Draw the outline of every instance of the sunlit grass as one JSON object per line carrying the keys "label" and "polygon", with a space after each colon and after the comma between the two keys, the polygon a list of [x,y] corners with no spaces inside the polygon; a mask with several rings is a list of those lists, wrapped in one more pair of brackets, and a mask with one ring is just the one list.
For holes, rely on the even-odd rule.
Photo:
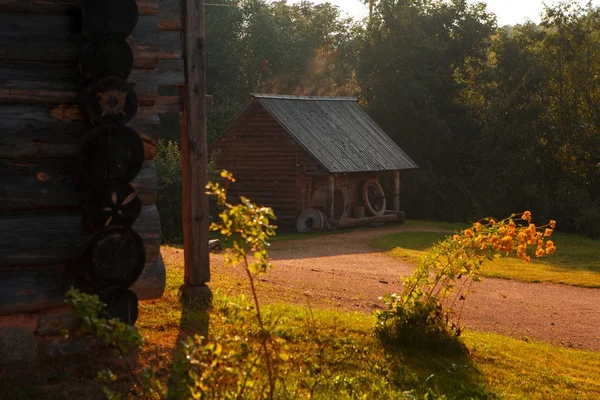
{"label": "sunlit grass", "polygon": [[[538,258],[532,257],[531,263],[525,263],[513,256],[484,263],[481,271],[484,276],[519,280],[527,282],[543,282],[572,285],[586,287],[600,287],[600,241],[587,238],[573,234],[555,233],[552,238],[558,249],[556,253],[550,257]],[[416,262],[432,244],[445,238],[450,233],[446,232],[401,232],[382,236],[373,240],[372,244],[375,248],[388,251],[390,255],[407,261]]]}
{"label": "sunlit grass", "polygon": [[[262,290],[266,319],[278,321],[289,344],[289,352],[301,361],[307,358],[313,359],[318,365],[321,380],[314,395],[317,399],[346,398],[401,399],[406,393],[422,398],[427,391],[451,399],[479,398],[568,399],[589,399],[600,398],[600,353],[558,348],[547,344],[509,338],[501,335],[467,331],[463,337],[470,353],[448,355],[382,344],[373,333],[374,316],[357,313],[311,309],[280,303],[282,296],[278,290]],[[147,349],[161,349],[158,356],[155,350],[145,352],[141,359],[146,363],[168,365],[180,334],[202,333],[210,338],[226,335],[228,328],[218,310],[219,306],[208,314],[194,309],[183,312],[176,294],[183,277],[182,257],[176,248],[162,248],[168,270],[167,291],[163,299],[142,304],[138,325],[148,344]],[[245,284],[227,269],[212,275],[216,305],[229,301],[245,302],[233,294],[236,287],[242,288]],[[286,376],[287,384],[292,387],[303,379],[299,370]]]}

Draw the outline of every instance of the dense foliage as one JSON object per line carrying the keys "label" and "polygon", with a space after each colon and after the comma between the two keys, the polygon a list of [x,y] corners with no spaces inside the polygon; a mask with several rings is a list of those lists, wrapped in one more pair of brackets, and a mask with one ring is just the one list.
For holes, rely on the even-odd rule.
{"label": "dense foliage", "polygon": [[597,106],[600,95],[600,8],[592,5],[582,6],[565,3],[546,9],[542,23],[499,27],[484,3],[473,4],[464,0],[373,0],[371,16],[362,22],[344,18],[340,9],[327,3],[319,5],[306,1],[292,4],[285,1],[249,0],[213,0],[207,8],[208,91],[216,97],[209,119],[209,141],[213,143],[247,102],[249,92],[314,95],[355,95],[381,127],[420,165],[420,169],[403,173],[402,205],[410,218],[466,221],[480,215],[506,215],[515,209],[534,209],[541,219],[556,218],[562,228],[600,236],[600,112]]}

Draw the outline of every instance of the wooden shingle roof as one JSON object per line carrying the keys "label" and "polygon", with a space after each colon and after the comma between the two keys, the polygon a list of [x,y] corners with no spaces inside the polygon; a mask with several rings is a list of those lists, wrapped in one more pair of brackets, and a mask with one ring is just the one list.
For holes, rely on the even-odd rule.
{"label": "wooden shingle roof", "polygon": [[265,108],[293,138],[303,148],[330,173],[363,172],[399,170],[418,168],[414,161],[379,127],[358,104],[357,98],[349,97],[316,97],[252,94],[251,96]]}

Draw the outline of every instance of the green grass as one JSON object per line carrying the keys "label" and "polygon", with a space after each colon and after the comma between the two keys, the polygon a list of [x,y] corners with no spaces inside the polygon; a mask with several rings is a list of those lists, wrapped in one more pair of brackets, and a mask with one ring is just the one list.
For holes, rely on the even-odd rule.
{"label": "green grass", "polygon": [[[410,393],[421,399],[427,392],[450,399],[484,398],[516,399],[589,399],[600,398],[600,353],[560,348],[528,340],[518,340],[495,334],[467,331],[463,337],[469,354],[441,354],[381,343],[373,333],[374,316],[357,313],[314,310],[273,302],[273,298],[262,298],[264,302],[271,304],[264,307],[264,314],[268,320],[279,322],[278,334],[287,339],[293,365],[311,365],[319,370],[315,378],[319,383],[315,392],[315,399],[365,398],[370,399],[404,399],[404,393]],[[156,350],[147,353],[153,365],[167,362],[179,332],[193,333],[198,332],[214,337],[227,335],[229,329],[218,307],[210,313],[192,310],[183,311],[177,300],[177,292],[183,276],[180,258],[165,254],[165,260],[168,266],[167,293],[162,300],[142,304],[138,327],[148,341],[150,349],[162,348],[163,359],[156,360]],[[215,275],[212,286],[215,291],[215,303],[220,306],[232,298],[222,296],[220,286],[234,287],[240,283],[230,276]],[[285,378],[290,388],[306,379],[306,370],[292,369]],[[245,301],[233,296],[234,301]]]}
{"label": "green grass", "polygon": [[[558,249],[554,255],[538,259],[533,257],[531,263],[525,263],[513,256],[501,258],[492,262],[486,262],[481,269],[484,276],[519,280],[527,282],[544,282],[596,288],[600,286],[600,241],[587,238],[573,234],[555,233],[552,238]],[[390,255],[412,262],[416,262],[432,244],[445,238],[450,233],[446,232],[402,232],[382,236],[373,240],[372,244],[375,248],[388,251]]]}

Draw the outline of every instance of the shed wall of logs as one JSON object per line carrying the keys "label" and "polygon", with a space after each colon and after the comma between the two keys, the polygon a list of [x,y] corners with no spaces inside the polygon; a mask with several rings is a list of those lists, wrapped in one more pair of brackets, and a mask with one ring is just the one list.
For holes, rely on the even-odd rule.
{"label": "shed wall of logs", "polygon": [[[92,53],[83,50],[89,45],[94,33],[90,33],[93,18],[82,16],[83,0],[0,0],[0,316],[26,312],[32,315],[62,305],[64,293],[77,282],[90,242],[97,239],[98,229],[86,222],[86,205],[96,186],[105,183],[110,185],[118,179],[124,192],[118,192],[111,186],[109,200],[115,202],[118,196],[124,211],[136,214],[121,224],[130,225],[143,242],[143,260],[146,260],[141,275],[131,287],[140,300],[160,298],[164,290],[165,271],[159,250],[161,241],[159,213],[154,204],[157,196],[157,172],[153,162],[161,130],[159,114],[181,111],[180,96],[160,97],[160,87],[184,85],[183,62],[181,56],[179,0],[137,0],[138,16],[131,34],[127,32],[122,37],[132,52],[130,72],[117,78],[135,93],[137,110],[125,108],[122,119],[109,121],[119,129],[130,128],[139,137],[140,164],[114,174],[119,167],[107,167],[111,172],[98,181],[98,171],[86,174],[85,160],[91,157],[84,154],[92,135],[97,135],[102,114],[93,119],[102,97],[92,90],[110,92],[114,86],[104,84],[106,77],[94,70],[96,61],[82,67],[82,60],[104,60],[107,53],[109,61],[99,68],[109,69],[111,77],[120,73],[112,67],[126,65],[128,57],[125,45],[92,48]],[[139,210],[125,211],[134,197],[139,199]],[[96,142],[113,143],[108,133]],[[126,195],[129,181],[137,196]],[[115,222],[107,221],[104,228],[109,228]],[[97,166],[97,158],[87,164]],[[92,94],[82,102],[86,91]]]}

